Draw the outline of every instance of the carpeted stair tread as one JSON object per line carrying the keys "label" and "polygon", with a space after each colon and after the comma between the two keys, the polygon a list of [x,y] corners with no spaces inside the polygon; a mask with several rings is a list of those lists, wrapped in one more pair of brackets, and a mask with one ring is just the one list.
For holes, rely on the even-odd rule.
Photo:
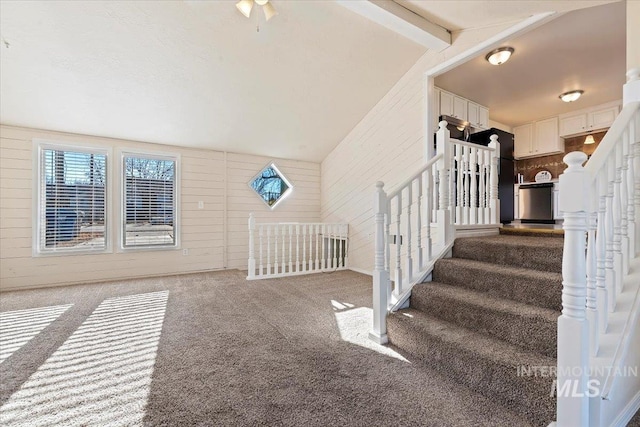
{"label": "carpeted stair tread", "polygon": [[473,260],[458,258],[445,258],[437,261],[434,267],[433,276],[434,281],[487,293],[494,297],[503,298],[554,310],[561,311],[561,299],[562,277],[560,273],[541,271],[506,265],[499,265]]}
{"label": "carpeted stair tread", "polygon": [[549,239],[537,237],[508,235],[498,235],[494,236],[457,238],[453,248],[453,257],[468,259],[504,265],[509,265],[551,272],[562,273],[562,261],[563,239]]}
{"label": "carpeted stair tread", "polygon": [[470,388],[487,396],[497,397],[507,408],[519,412],[538,425],[545,425],[555,416],[554,401],[550,396],[553,378],[525,377],[516,375],[518,366],[556,366],[556,359],[528,351],[499,339],[485,335],[426,314],[422,311],[408,308],[388,316],[388,336],[391,344],[401,349],[412,358],[422,362]]}
{"label": "carpeted stair tread", "polygon": [[411,298],[411,307],[438,318],[481,333],[499,338],[527,350],[551,357],[556,357],[556,340],[557,318],[560,313],[554,310],[490,296],[485,293],[436,282],[429,282],[413,286]]}

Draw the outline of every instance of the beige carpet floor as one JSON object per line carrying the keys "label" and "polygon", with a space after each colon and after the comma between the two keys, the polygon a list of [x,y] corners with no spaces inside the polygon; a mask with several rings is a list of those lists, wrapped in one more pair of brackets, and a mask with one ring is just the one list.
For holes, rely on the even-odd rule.
{"label": "beige carpet floor", "polygon": [[374,345],[366,339],[371,317],[371,277],[351,272],[344,272],[247,282],[243,272],[229,271],[3,293],[0,297],[1,326],[0,337],[7,351],[0,366],[0,426],[74,425],[223,426],[380,426],[403,425],[442,426],[527,426],[520,417],[432,371],[411,363],[389,348]]}

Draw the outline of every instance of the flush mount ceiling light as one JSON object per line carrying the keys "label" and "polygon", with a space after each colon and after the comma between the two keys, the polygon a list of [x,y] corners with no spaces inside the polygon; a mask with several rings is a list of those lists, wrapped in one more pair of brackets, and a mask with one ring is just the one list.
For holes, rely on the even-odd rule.
{"label": "flush mount ceiling light", "polygon": [[595,141],[593,135],[587,135],[585,139],[584,144],[585,145],[595,144]]}
{"label": "flush mount ceiling light", "polygon": [[575,91],[571,91],[563,93],[559,96],[560,99],[565,102],[573,102],[577,100],[584,92],[583,90],[573,90]]}
{"label": "flush mount ceiling light", "polygon": [[514,49],[510,47],[501,47],[488,53],[485,57],[486,60],[493,65],[500,65],[506,62],[511,56],[514,52]]}
{"label": "flush mount ceiling light", "polygon": [[262,6],[265,16],[267,22],[274,16],[278,14],[272,4],[267,0],[240,0],[236,5],[237,9],[246,17],[249,18],[252,10],[254,3]]}

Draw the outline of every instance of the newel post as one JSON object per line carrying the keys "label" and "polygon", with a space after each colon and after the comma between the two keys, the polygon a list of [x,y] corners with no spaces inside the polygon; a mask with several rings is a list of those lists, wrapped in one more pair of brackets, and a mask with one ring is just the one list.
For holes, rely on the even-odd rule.
{"label": "newel post", "polygon": [[490,142],[488,146],[489,148],[493,148],[494,150],[491,154],[490,179],[489,181],[490,187],[490,195],[489,193],[490,201],[491,224],[500,224],[500,201],[498,197],[498,182],[499,178],[498,169],[498,164],[500,156],[500,144],[498,141],[498,136],[494,134],[490,136]]}
{"label": "newel post", "polygon": [[450,169],[452,160],[451,155],[450,133],[447,127],[447,122],[443,120],[439,124],[439,129],[436,135],[436,155],[443,155],[437,162],[436,167],[438,174],[438,203],[436,221],[439,226],[438,231],[438,243],[442,246],[446,246],[448,242],[453,239],[453,233],[451,217],[453,211],[450,206],[453,197],[450,193]]}
{"label": "newel post", "polygon": [[560,177],[560,209],[564,215],[563,229],[565,233],[562,270],[562,313],[558,320],[557,379],[557,427],[589,426],[588,368],[589,364],[589,325],[586,315],[586,297],[587,293],[585,248],[588,214],[590,207],[590,178],[582,166],[587,159],[587,154],[576,151],[568,154],[562,159],[569,166]]}
{"label": "newel post", "polygon": [[248,222],[249,236],[249,247],[248,270],[248,279],[255,278],[255,270],[256,262],[255,264],[254,243],[254,235],[256,227],[255,219],[253,213],[250,213]]}
{"label": "newel post", "polygon": [[383,189],[385,183],[378,181],[376,184],[376,191],[374,199],[375,243],[373,281],[373,328],[369,335],[369,338],[379,344],[384,344],[388,342],[386,324],[389,290],[391,285],[389,272],[385,267],[385,253],[386,249],[385,228],[385,215],[388,215],[387,208],[388,204],[387,199],[387,195]]}

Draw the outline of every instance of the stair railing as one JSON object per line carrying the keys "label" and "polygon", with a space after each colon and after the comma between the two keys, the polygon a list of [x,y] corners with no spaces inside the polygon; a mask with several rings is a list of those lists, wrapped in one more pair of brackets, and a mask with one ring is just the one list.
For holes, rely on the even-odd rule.
{"label": "stair railing", "polygon": [[348,269],[348,225],[335,223],[257,223],[251,213],[248,221],[249,237],[248,280],[273,278],[340,270]]}
{"label": "stair railing", "polygon": [[423,282],[431,271],[436,260],[444,256],[450,249],[455,238],[455,226],[484,225],[495,227],[499,226],[498,169],[499,145],[496,134],[491,136],[491,141],[488,147],[450,138],[447,122],[441,121],[436,136],[436,155],[394,191],[386,194],[383,182],[377,182],[374,203],[375,233],[375,250],[373,280],[373,303],[374,319],[370,338],[379,343],[387,343],[386,317],[389,310],[405,302],[414,284]]}
{"label": "stair railing", "polygon": [[[563,212],[565,233],[563,259],[562,315],[558,318],[557,377],[557,427],[590,425],[590,397],[593,393],[594,382],[590,384],[591,358],[598,354],[600,336],[607,331],[610,313],[616,311],[616,298],[623,290],[623,279],[629,272],[629,262],[640,253],[640,70],[632,70],[627,74],[629,79],[625,87],[625,105],[587,164],[582,167],[588,156],[582,152],[570,152],[563,158],[568,167],[560,177],[559,209]],[[599,397],[606,398],[611,388],[609,377],[599,393]],[[628,347],[628,343],[620,342],[613,363],[625,356],[619,353]],[[631,339],[630,334],[622,334],[623,339]]]}

